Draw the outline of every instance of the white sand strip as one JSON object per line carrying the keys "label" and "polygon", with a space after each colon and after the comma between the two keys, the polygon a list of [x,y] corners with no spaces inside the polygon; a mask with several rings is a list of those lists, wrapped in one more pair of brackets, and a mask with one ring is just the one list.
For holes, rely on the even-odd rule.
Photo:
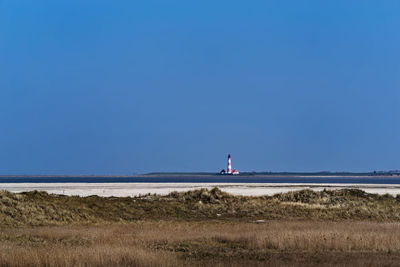
{"label": "white sand strip", "polygon": [[347,188],[359,189],[369,193],[384,194],[390,194],[395,196],[400,193],[400,185],[390,184],[299,184],[277,183],[184,183],[0,183],[0,190],[5,190],[16,193],[37,190],[55,194],[74,195],[84,196],[95,195],[107,197],[111,196],[120,197],[144,195],[149,193],[164,195],[174,191],[186,191],[204,188],[212,189],[213,187],[217,187],[226,192],[236,195],[254,196],[269,195],[280,193],[305,189],[310,189],[319,191],[324,189],[333,190]]}

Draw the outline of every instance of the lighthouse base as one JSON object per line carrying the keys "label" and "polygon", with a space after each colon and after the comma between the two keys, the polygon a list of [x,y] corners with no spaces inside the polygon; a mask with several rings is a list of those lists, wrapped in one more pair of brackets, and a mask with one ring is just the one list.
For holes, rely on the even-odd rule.
{"label": "lighthouse base", "polygon": [[235,170],[234,170],[231,172],[230,173],[226,172],[225,168],[224,170],[221,170],[219,174],[222,175],[235,175],[239,174],[239,171]]}

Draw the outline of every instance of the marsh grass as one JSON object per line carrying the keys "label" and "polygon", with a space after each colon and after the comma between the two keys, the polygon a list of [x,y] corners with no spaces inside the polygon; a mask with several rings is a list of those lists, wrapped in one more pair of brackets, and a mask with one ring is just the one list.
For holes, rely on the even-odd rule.
{"label": "marsh grass", "polygon": [[249,266],[276,265],[358,265],[397,265],[400,259],[400,223],[358,222],[347,221],[337,222],[305,221],[268,221],[263,224],[248,222],[204,221],[139,221],[126,224],[116,223],[93,226],[52,226],[9,229],[3,229],[0,244],[0,265],[5,266],[189,266],[220,266],[243,265]]}

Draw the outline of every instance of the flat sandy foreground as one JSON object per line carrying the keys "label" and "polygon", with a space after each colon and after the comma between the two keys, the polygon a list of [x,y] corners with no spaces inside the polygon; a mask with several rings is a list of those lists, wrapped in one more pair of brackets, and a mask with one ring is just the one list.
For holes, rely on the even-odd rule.
{"label": "flat sandy foreground", "polygon": [[15,193],[32,191],[37,190],[55,194],[86,196],[95,195],[107,197],[113,196],[117,197],[140,196],[138,195],[153,194],[165,195],[175,191],[181,192],[205,188],[210,189],[217,187],[223,191],[234,195],[253,196],[270,195],[306,189],[321,191],[325,189],[329,190],[346,189],[359,189],[368,193],[383,194],[390,194],[394,196],[400,193],[400,185],[392,184],[299,184],[277,183],[0,183],[0,190],[6,190]]}

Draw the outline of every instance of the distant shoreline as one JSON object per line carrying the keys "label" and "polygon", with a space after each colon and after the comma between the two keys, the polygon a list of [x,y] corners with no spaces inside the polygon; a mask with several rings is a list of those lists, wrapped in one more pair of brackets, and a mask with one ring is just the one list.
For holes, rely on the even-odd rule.
{"label": "distant shoreline", "polygon": [[369,178],[367,177],[375,178],[387,178],[400,177],[400,173],[381,173],[383,174],[375,173],[296,173],[282,172],[272,173],[265,174],[267,173],[242,173],[238,175],[223,175],[216,173],[150,173],[146,174],[124,175],[97,175],[93,174],[89,175],[86,174],[82,175],[58,175],[44,174],[36,175],[38,174],[26,175],[0,175],[0,179],[3,178],[82,178],[86,177],[88,178],[92,177],[105,178],[144,178],[149,177],[153,178],[158,177],[168,178],[177,177],[181,178],[198,177],[202,177],[225,178],[229,177],[252,178],[282,178],[286,177],[313,178]]}

